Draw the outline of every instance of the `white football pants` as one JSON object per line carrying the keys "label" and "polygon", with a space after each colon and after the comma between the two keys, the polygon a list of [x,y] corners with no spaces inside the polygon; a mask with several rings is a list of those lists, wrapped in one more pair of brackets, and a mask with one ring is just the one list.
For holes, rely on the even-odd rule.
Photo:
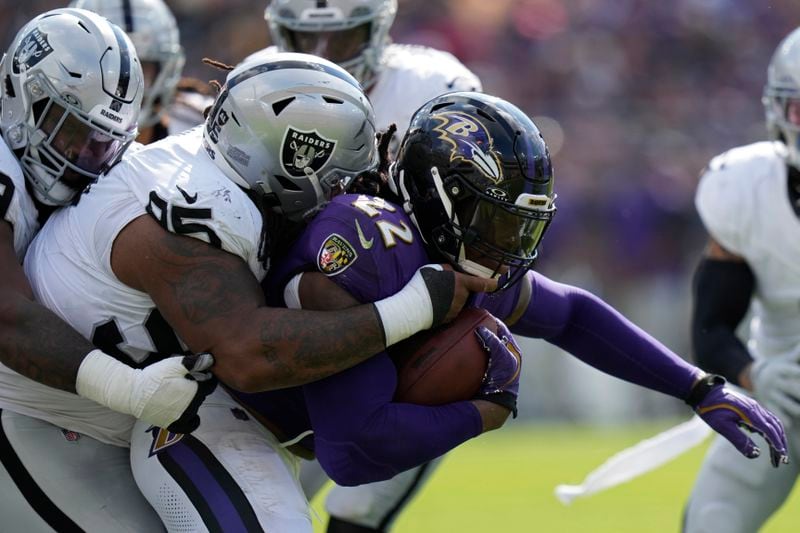
{"label": "white football pants", "polygon": [[753,436],[762,452],[760,458],[748,459],[740,454],[727,440],[720,436],[715,438],[703,463],[686,507],[684,519],[684,533],[756,533],[764,523],[783,503],[791,491],[799,472],[800,463],[796,454],[800,451],[800,433],[796,430],[788,432],[790,464],[773,468],[770,462],[767,443],[759,436]]}
{"label": "white football pants", "polygon": [[0,416],[0,530],[9,533],[28,533],[129,532],[133,533],[164,531],[161,521],[136,487],[131,473],[128,449],[103,443],[81,434],[66,431],[47,422],[2,409]]}
{"label": "white football pants", "polygon": [[229,532],[253,532],[312,533],[312,528],[307,501],[298,481],[298,460],[280,445],[275,437],[241,408],[221,386],[204,401],[199,410],[202,425],[190,435],[178,436],[141,422],[134,426],[131,445],[131,463],[136,483],[163,521],[169,531],[192,532],[212,531]]}

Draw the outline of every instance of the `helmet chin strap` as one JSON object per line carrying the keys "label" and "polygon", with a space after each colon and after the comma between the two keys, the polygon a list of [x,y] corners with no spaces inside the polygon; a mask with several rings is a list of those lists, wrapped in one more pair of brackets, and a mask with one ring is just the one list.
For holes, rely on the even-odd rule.
{"label": "helmet chin strap", "polygon": [[[422,237],[424,242],[427,242],[414,213],[410,199],[410,195],[405,185],[404,175],[405,171],[403,168],[399,172],[399,176],[396,181],[394,177],[396,169],[396,163],[393,163],[388,174],[393,178],[388,180],[388,184],[391,191],[397,196],[403,199],[403,209],[419,232]],[[399,194],[397,189],[398,185],[400,190]]]}
{"label": "helmet chin strap", "polygon": [[465,272],[472,275],[483,278],[493,278],[497,276],[497,271],[484,266],[465,258],[464,246],[463,243],[460,247],[458,266]]}

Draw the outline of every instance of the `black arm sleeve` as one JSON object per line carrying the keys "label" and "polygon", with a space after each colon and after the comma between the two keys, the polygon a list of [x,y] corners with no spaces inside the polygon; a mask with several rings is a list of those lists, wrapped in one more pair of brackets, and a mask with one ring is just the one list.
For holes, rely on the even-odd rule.
{"label": "black arm sleeve", "polygon": [[728,381],[738,384],[738,376],[745,367],[752,362],[752,358],[744,344],[736,335],[735,331],[748,309],[755,286],[755,278],[749,266],[744,262],[725,261],[703,258],[696,271],[693,284],[694,302],[692,321],[691,325],[693,350],[697,365],[706,371],[723,375]]}

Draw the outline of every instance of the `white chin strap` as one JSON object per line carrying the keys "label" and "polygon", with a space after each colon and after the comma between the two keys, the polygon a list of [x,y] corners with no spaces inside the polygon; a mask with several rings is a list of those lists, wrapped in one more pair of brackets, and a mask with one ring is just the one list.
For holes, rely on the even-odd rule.
{"label": "white chin strap", "polygon": [[460,256],[458,262],[458,264],[464,272],[483,278],[492,278],[499,277],[499,274],[496,274],[494,270],[467,259],[463,258],[464,252],[464,247],[462,244],[460,251]]}

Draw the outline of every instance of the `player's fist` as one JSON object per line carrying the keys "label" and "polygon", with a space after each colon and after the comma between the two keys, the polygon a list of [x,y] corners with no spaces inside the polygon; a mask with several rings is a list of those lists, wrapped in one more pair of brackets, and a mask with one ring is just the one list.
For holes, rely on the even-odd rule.
{"label": "player's fist", "polygon": [[407,338],[418,332],[449,321],[455,318],[464,306],[472,292],[494,291],[497,287],[497,281],[455,272],[451,268],[436,264],[421,266],[411,279],[398,293],[374,303],[376,310],[384,329],[387,347]]}
{"label": "player's fist", "polygon": [[476,399],[486,400],[505,407],[511,411],[516,418],[517,414],[517,401],[519,390],[519,382],[522,362],[520,349],[507,327],[501,321],[497,319],[497,335],[483,325],[476,329],[476,334],[481,344],[489,355],[487,370]]}
{"label": "player's fist", "polygon": [[130,415],[156,426],[165,428],[177,433],[189,433],[199,425],[198,408],[206,396],[211,393],[216,385],[216,379],[209,373],[214,361],[212,354],[204,353],[193,356],[173,356],[141,369],[134,369],[97,349],[87,354],[80,365],[76,381],[76,392],[83,397],[90,399],[113,410]]}
{"label": "player's fist", "polygon": [[134,416],[155,426],[165,428],[174,433],[189,433],[198,427],[200,422],[197,412],[202,402],[214,389],[217,383],[210,370],[214,363],[214,358],[209,352],[195,355],[179,356],[170,357],[149,366],[138,372],[131,397],[131,409]]}

